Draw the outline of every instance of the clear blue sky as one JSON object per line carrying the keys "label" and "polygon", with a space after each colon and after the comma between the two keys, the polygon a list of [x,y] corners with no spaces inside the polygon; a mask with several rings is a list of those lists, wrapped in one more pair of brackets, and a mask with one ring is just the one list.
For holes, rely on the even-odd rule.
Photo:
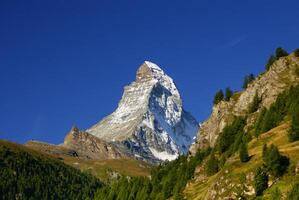
{"label": "clear blue sky", "polygon": [[240,89],[244,75],[252,72],[256,74],[264,70],[266,60],[276,47],[281,46],[290,52],[299,47],[299,1],[273,0],[232,1],[228,0],[190,1],[183,1],[97,0],[77,1],[55,0],[1,0],[0,7],[0,138],[22,143],[30,139],[35,139],[53,143],[60,143],[72,125],[76,124],[80,129],[86,129],[114,110],[121,97],[124,86],[134,80],[136,69],[145,60],[153,61],[163,68],[175,81],[182,95],[185,108],[189,111],[200,121],[206,119],[211,111],[211,103],[216,90],[229,86],[236,91]]}

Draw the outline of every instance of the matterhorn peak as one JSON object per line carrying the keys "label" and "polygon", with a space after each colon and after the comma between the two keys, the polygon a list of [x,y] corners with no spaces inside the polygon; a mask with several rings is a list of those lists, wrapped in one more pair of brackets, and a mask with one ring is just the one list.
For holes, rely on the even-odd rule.
{"label": "matterhorn peak", "polygon": [[145,61],[139,68],[137,71],[136,77],[136,81],[142,81],[150,79],[156,79],[164,75],[165,74],[163,70],[157,65],[156,64],[149,61]]}
{"label": "matterhorn peak", "polygon": [[189,147],[194,141],[198,128],[198,123],[190,114],[183,109],[180,95],[172,79],[157,65],[146,60],[138,69],[136,75],[136,80],[126,87],[117,109],[110,115],[86,131],[87,132],[105,141],[111,142],[125,149],[137,158],[140,158],[151,162],[175,159],[178,155],[187,153]]}

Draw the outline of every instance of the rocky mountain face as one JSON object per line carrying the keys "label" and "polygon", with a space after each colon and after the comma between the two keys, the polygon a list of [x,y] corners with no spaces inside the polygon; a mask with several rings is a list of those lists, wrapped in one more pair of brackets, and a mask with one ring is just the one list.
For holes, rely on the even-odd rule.
{"label": "rocky mountain face", "polygon": [[130,156],[124,152],[113,145],[106,142],[88,133],[81,131],[77,128],[73,127],[70,131],[65,138],[64,143],[57,145],[50,144],[38,141],[29,141],[24,145],[35,150],[61,158],[71,157],[75,157],[80,159],[89,160],[97,160],[114,159],[127,158]]}
{"label": "rocky mountain face", "polygon": [[182,101],[179,93],[172,79],[160,68],[155,64],[147,61],[139,67],[136,76],[136,80],[129,85],[125,87],[123,95],[116,110],[111,114],[90,128],[86,130],[86,132],[112,145],[126,153],[136,158],[152,162],[157,162],[176,159],[179,154],[184,154],[188,152],[190,145],[194,142],[196,134],[198,130],[198,124],[194,117],[184,110],[182,106]]}
{"label": "rocky mountain face", "polygon": [[60,146],[70,149],[74,150],[78,155],[86,156],[87,158],[96,160],[109,159],[114,159],[125,158],[127,157],[125,153],[118,149],[113,145],[106,142],[88,133],[81,131],[77,128],[73,127],[69,133],[65,136],[64,143]]}
{"label": "rocky mountain face", "polygon": [[253,100],[255,95],[257,94],[260,100],[260,108],[264,107],[268,108],[276,99],[279,94],[293,85],[297,85],[299,80],[296,70],[298,70],[299,64],[299,59],[292,54],[281,58],[274,63],[269,70],[256,78],[244,91],[234,94],[230,101],[223,101],[214,106],[210,116],[201,126],[197,135],[197,140],[195,144],[191,146],[190,151],[194,155],[198,148],[203,148],[207,146],[214,146],[219,134],[225,126],[229,125],[233,120],[234,116],[247,116],[247,125],[245,129],[252,125],[252,124],[256,119],[260,110],[252,114],[248,114],[248,109]]}

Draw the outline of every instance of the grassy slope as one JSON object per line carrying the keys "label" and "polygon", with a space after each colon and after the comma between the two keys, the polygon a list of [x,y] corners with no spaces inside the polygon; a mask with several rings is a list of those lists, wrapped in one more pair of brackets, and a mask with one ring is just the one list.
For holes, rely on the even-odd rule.
{"label": "grassy slope", "polygon": [[[222,188],[226,188],[220,196],[224,197],[235,192],[240,191],[240,183],[242,182],[240,179],[241,174],[247,176],[246,182],[247,186],[252,186],[252,182],[253,172],[255,171],[256,167],[262,164],[262,160],[261,156],[262,152],[262,147],[264,143],[270,144],[273,143],[278,146],[280,152],[290,158],[291,164],[289,168],[288,173],[278,180],[275,180],[275,183],[265,192],[264,199],[270,199],[270,193],[274,188],[278,187],[283,194],[287,193],[290,188],[295,180],[299,180],[298,176],[295,176],[292,172],[292,165],[299,163],[299,141],[291,143],[289,141],[288,143],[287,132],[290,122],[284,122],[279,126],[273,129],[268,132],[261,135],[259,139],[254,139],[249,143],[248,148],[250,156],[252,156],[249,162],[245,163],[241,163],[239,160],[239,155],[237,154],[228,159],[225,165],[222,170],[213,176],[207,178],[203,180],[192,180],[187,186],[184,192],[188,199],[202,199],[206,196],[207,192],[211,193],[212,192],[211,188],[219,192]],[[248,187],[252,195],[253,191],[252,188]],[[272,181],[270,177],[270,185]]]}
{"label": "grassy slope", "polygon": [[100,160],[87,160],[79,159],[74,157],[66,156],[60,156],[43,153],[37,149],[34,149],[26,147],[25,146],[6,141],[0,140],[0,145],[5,145],[10,147],[17,151],[23,150],[31,153],[35,155],[40,157],[55,158],[55,160],[62,158],[65,164],[69,165],[78,169],[89,172],[95,176],[103,181],[108,181],[110,175],[115,172],[121,175],[130,176],[149,176],[150,174],[151,165],[148,164],[142,161],[133,160],[129,159],[122,159]]}
{"label": "grassy slope", "polygon": [[109,180],[109,176],[111,176],[112,172],[114,172],[127,176],[149,176],[150,172],[151,166],[141,161],[134,160],[130,159],[122,159],[100,160],[81,160],[74,158],[69,157],[64,159],[64,162],[72,166],[80,169],[84,171],[87,171],[104,181],[108,181]]}

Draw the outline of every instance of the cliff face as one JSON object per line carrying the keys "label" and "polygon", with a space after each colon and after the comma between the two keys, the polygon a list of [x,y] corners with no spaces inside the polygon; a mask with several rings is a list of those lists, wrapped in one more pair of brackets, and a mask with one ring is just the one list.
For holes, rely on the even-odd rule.
{"label": "cliff face", "polygon": [[85,157],[89,159],[97,160],[108,159],[115,159],[124,158],[128,156],[126,154],[122,152],[114,146],[88,133],[79,130],[79,129],[75,127],[71,129],[71,130],[66,136],[64,142],[61,146],[70,149],[74,150],[79,155]]}
{"label": "cliff face", "polygon": [[[299,67],[299,59],[292,54],[281,58],[275,62],[268,71],[260,75],[251,83],[248,86],[244,91],[236,93],[228,102],[223,101],[214,106],[210,116],[202,125],[199,130],[196,143],[191,146],[190,151],[193,155],[197,150],[198,148],[202,148],[208,146],[214,146],[219,134],[223,129],[226,126],[230,124],[235,116],[247,116],[247,125],[245,129],[254,122],[258,113],[248,114],[248,109],[254,98],[255,94],[257,94],[260,100],[260,108],[265,107],[268,108],[276,99],[279,94],[288,88],[299,83],[299,77],[295,72]],[[259,113],[260,109],[257,110]]]}

